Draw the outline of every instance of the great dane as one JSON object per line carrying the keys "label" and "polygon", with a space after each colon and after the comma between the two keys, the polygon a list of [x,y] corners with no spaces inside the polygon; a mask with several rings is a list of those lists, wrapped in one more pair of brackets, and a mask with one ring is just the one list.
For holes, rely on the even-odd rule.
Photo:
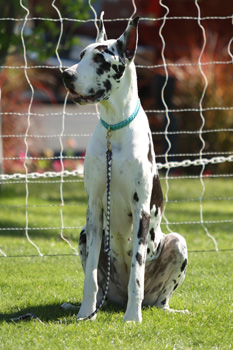
{"label": "great dane", "polygon": [[163,197],[156,165],[152,139],[147,117],[141,105],[138,96],[137,79],[134,58],[137,46],[138,26],[138,16],[130,21],[124,33],[116,40],[107,40],[103,22],[103,16],[101,15],[97,42],[87,46],[81,53],[80,62],[63,72],[63,80],[75,103],[82,105],[93,103],[99,103],[101,117],[91,138],[86,151],[84,170],[85,189],[88,197],[88,206],[85,226],[80,234],[79,247],[82,265],[85,276],[82,305],[78,313],[77,320],[86,318],[93,313],[104,292],[107,275],[107,255],[103,248],[103,244],[107,222],[106,165],[106,135],[111,128],[112,171],[111,180],[110,229],[111,265],[109,287],[107,300],[127,306],[123,321],[142,321],[142,305],[155,307],[169,310],[169,301],[174,291],[184,281],[187,263],[187,249],[185,239],[177,233],[163,234],[160,227],[163,205]]}

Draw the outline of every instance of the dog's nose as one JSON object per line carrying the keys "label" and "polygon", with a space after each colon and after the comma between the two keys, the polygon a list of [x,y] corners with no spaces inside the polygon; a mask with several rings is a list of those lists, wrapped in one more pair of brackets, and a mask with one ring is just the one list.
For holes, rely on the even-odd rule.
{"label": "dog's nose", "polygon": [[62,77],[65,82],[69,83],[74,81],[75,79],[75,72],[71,70],[66,70],[62,73]]}

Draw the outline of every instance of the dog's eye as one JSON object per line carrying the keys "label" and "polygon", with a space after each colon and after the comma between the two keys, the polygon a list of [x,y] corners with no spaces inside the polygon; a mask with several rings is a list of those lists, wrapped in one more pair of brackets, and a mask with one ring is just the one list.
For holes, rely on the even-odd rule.
{"label": "dog's eye", "polygon": [[100,53],[98,53],[94,55],[93,59],[95,63],[101,63],[105,62],[105,60],[102,54]]}

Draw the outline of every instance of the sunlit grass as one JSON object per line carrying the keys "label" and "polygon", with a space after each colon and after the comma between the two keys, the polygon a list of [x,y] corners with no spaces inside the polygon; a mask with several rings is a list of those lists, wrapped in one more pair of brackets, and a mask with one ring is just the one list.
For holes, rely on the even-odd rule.
{"label": "sunlit grass", "polygon": [[[166,216],[169,222],[179,223],[168,227],[184,235],[188,243],[189,255],[189,264],[185,281],[172,297],[170,306],[176,309],[189,309],[190,315],[170,314],[154,308],[143,308],[143,324],[122,324],[125,309],[110,305],[100,311],[95,322],[76,322],[75,315],[62,311],[59,306],[64,302],[70,302],[81,305],[84,276],[79,259],[76,255],[39,257],[36,250],[25,238],[25,184],[6,185],[1,188],[0,205],[13,207],[0,207],[0,226],[7,228],[19,228],[23,230],[10,230],[0,231],[0,248],[9,256],[22,256],[18,257],[0,258],[1,271],[0,278],[1,297],[0,302],[0,349],[130,349],[232,349],[232,298],[233,290],[232,281],[233,257],[232,222],[224,223],[206,224],[210,232],[215,238],[221,251],[217,253],[209,250],[214,250],[214,245],[203,229],[200,224],[182,224],[187,222],[200,220],[200,204],[198,200],[202,189],[199,181],[170,180],[169,200],[183,200],[177,203],[168,202],[166,206]],[[29,206],[28,210],[29,228],[46,228],[46,230],[29,230],[30,237],[39,247],[43,254],[73,254],[73,250],[60,238],[61,214],[60,184],[30,184],[29,189]],[[64,200],[67,205],[63,207],[64,226],[79,227],[84,226],[87,199],[83,187],[83,182],[64,184]],[[204,221],[232,220],[232,202],[228,200],[208,200],[203,201],[203,213]],[[210,180],[205,180],[206,190],[204,198],[230,197],[232,184],[229,180]],[[43,321],[44,325],[33,319],[18,323],[6,323],[10,319],[28,312],[33,313]],[[64,229],[64,234],[77,249],[79,228]],[[188,202],[182,202],[187,199],[196,199]],[[166,232],[166,224],[161,227]],[[33,257],[21,257],[26,255],[33,255]],[[202,252],[192,252],[197,250]]]}

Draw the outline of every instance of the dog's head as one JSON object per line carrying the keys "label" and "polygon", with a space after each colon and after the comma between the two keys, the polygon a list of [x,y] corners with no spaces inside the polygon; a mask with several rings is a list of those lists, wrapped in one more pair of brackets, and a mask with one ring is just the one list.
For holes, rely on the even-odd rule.
{"label": "dog's head", "polygon": [[81,53],[79,63],[65,70],[62,75],[63,81],[65,86],[72,96],[74,101],[79,104],[96,103],[108,99],[113,90],[119,88],[120,81],[124,75],[127,66],[133,61],[137,46],[137,31],[139,16],[130,21],[124,33],[116,40],[107,40],[106,34],[103,21],[103,12],[100,17],[99,32],[97,42],[86,47]]}

